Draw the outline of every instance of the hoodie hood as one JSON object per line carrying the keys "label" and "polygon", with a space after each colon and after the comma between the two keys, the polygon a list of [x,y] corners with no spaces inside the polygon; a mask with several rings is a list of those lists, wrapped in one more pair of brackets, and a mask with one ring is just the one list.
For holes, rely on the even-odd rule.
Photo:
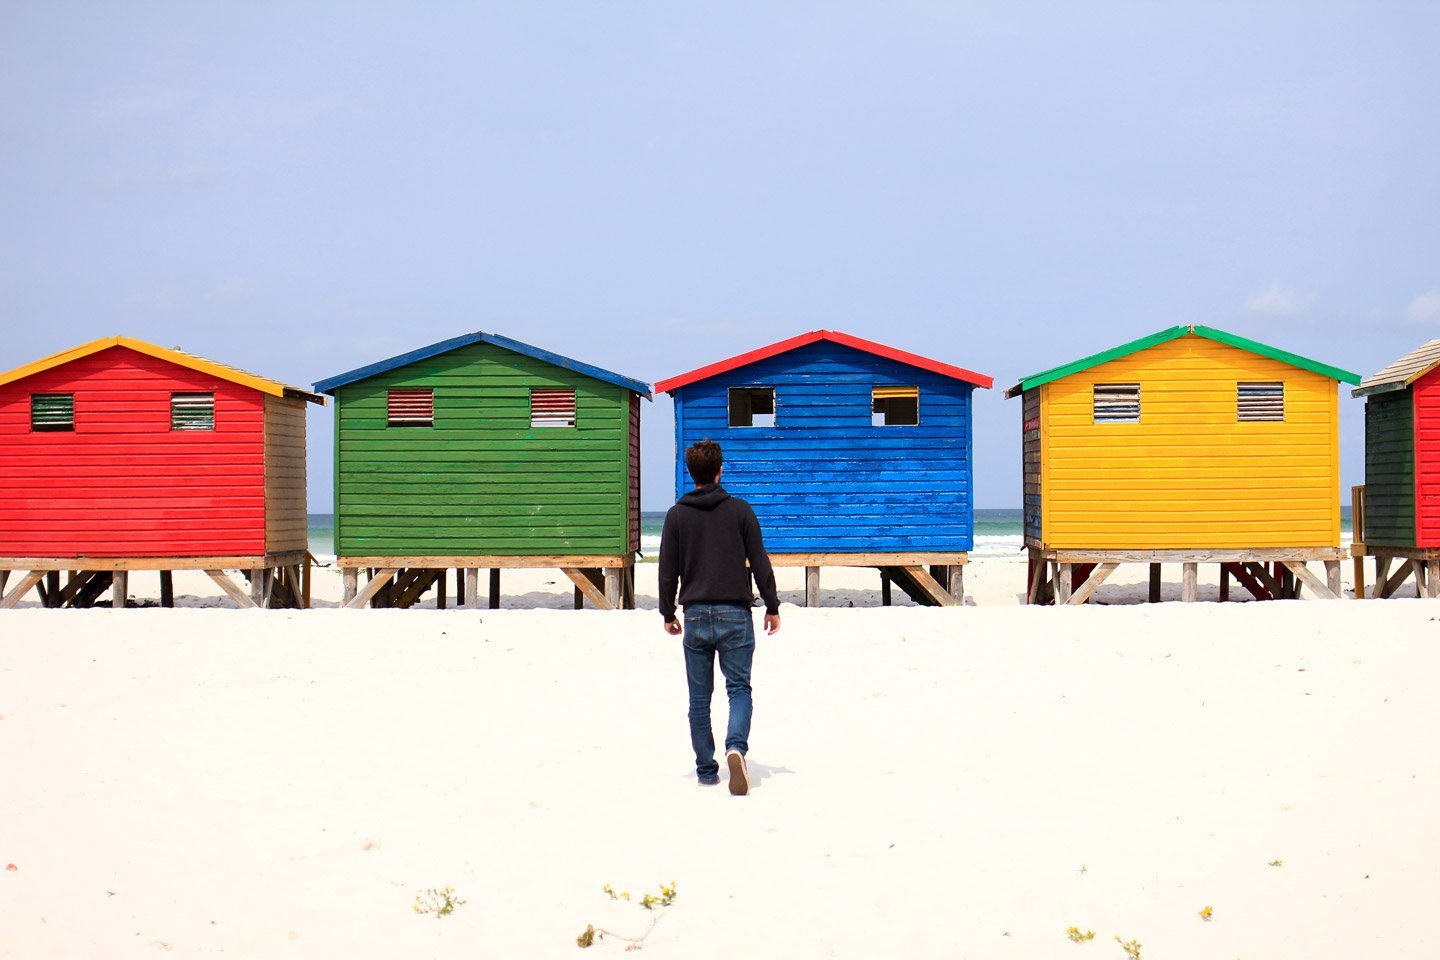
{"label": "hoodie hood", "polygon": [[709,511],[731,497],[718,483],[711,483],[690,491],[680,498],[676,503],[699,509]]}

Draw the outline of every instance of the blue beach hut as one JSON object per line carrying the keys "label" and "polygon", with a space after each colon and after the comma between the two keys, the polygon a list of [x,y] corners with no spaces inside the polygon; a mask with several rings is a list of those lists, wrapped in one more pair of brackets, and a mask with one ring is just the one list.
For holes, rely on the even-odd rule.
{"label": "blue beach hut", "polygon": [[880,569],[886,601],[892,581],[921,603],[953,605],[963,601],[963,567],[973,546],[972,392],[977,387],[991,388],[994,378],[835,331],[808,332],[656,383],[657,392],[671,393],[675,402],[677,496],[692,486],[683,462],[683,449],[702,438],[714,439],[725,448],[725,489],[751,503],[764,528],[767,547],[776,566],[806,566],[807,606],[819,603],[819,569],[823,566],[868,566]]}

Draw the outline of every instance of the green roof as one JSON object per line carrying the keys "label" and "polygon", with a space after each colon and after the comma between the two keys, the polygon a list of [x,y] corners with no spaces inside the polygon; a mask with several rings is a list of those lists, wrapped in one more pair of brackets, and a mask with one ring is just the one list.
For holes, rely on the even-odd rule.
{"label": "green roof", "polygon": [[1167,329],[1076,361],[1023,378],[1018,384],[1006,391],[1007,398],[1016,396],[1031,389],[1063,378],[1093,367],[1187,335],[1199,336],[1307,370],[1347,383],[1357,384],[1362,380],[1358,374],[1325,364],[1221,330],[1197,325],[1182,325]]}

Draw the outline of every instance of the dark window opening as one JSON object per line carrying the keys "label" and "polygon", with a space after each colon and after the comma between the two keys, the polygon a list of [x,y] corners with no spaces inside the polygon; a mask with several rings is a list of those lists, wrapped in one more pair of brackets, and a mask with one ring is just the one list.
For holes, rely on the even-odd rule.
{"label": "dark window opening", "polygon": [[729,427],[774,427],[776,423],[775,392],[774,388],[764,387],[729,388]]}
{"label": "dark window opening", "polygon": [[918,425],[919,390],[917,386],[877,386],[872,389],[872,426],[887,426]]}

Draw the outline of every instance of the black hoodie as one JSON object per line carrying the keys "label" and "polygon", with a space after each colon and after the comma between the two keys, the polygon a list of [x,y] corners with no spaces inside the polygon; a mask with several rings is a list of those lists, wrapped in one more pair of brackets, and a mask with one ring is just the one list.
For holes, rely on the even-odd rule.
{"label": "black hoodie", "polygon": [[684,494],[667,513],[663,527],[659,558],[659,609],[666,623],[675,619],[677,582],[680,604],[717,603],[750,607],[752,602],[751,573],[769,615],[779,614],[773,569],[763,544],[761,529],[754,512],[746,501],[731,497],[718,483],[711,483]]}

